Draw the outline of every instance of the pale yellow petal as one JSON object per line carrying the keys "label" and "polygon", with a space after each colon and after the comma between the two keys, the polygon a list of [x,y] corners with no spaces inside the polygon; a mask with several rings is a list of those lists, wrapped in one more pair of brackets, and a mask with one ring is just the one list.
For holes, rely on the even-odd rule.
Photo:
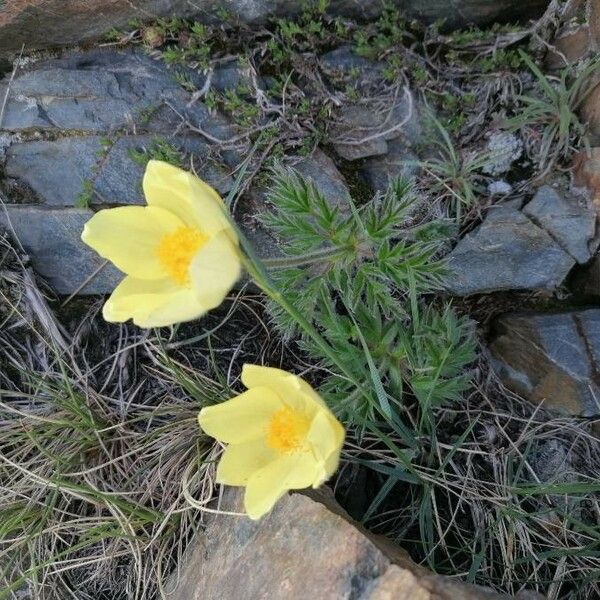
{"label": "pale yellow petal", "polygon": [[195,319],[207,312],[209,308],[202,304],[192,289],[179,286],[170,279],[152,280],[137,279],[132,277],[126,277],[117,287],[105,304],[103,310],[103,317],[110,322],[124,322],[130,319],[138,326],[145,328],[166,326]]}
{"label": "pale yellow petal", "polygon": [[311,453],[305,452],[301,452],[282,456],[253,474],[248,480],[244,500],[246,512],[250,518],[257,519],[266,514],[287,491],[293,489],[300,489],[310,486],[315,479],[315,473],[318,472],[318,467]]}
{"label": "pale yellow petal", "polygon": [[210,237],[223,230],[227,230],[231,239],[235,240],[236,236],[225,214],[226,207],[220,196],[213,188],[190,173],[162,161],[150,160],[147,165],[143,181],[143,189],[148,205],[161,207],[174,213],[188,225],[198,229]]}
{"label": "pale yellow petal", "polygon": [[318,412],[313,419],[307,437],[307,442],[310,446],[315,457],[316,462],[319,466],[319,470],[315,474],[315,479],[312,483],[313,487],[317,487],[329,478],[337,469],[339,463],[339,459],[345,435],[343,427],[328,410],[325,409]]}
{"label": "pale yellow petal", "polygon": [[210,309],[219,306],[241,275],[241,263],[239,251],[223,231],[205,243],[193,259],[189,271],[192,285],[198,298],[202,304]]}
{"label": "pale yellow petal", "polygon": [[84,242],[105,258],[109,260],[120,270],[139,279],[159,279],[166,275],[158,257],[157,248],[162,237],[183,226],[182,221],[176,216],[163,208],[153,207],[129,206],[98,211],[86,224],[81,237]]}
{"label": "pale yellow petal", "polygon": [[269,389],[259,387],[247,391],[225,402],[202,409],[198,418],[200,426],[204,432],[222,442],[238,444],[264,437],[268,423],[274,413],[283,407],[278,396]]}
{"label": "pale yellow petal", "polygon": [[276,453],[265,445],[264,437],[255,440],[238,444],[229,444],[226,448],[221,458],[217,468],[217,482],[224,484],[235,486],[241,486],[246,484],[250,476],[267,465],[278,457]]}
{"label": "pale yellow petal", "polygon": [[294,409],[307,412],[312,415],[318,407],[326,407],[324,402],[310,385],[301,378],[286,371],[276,368],[250,364],[244,364],[242,371],[241,380],[248,389],[257,386],[268,386],[276,392],[286,402]]}

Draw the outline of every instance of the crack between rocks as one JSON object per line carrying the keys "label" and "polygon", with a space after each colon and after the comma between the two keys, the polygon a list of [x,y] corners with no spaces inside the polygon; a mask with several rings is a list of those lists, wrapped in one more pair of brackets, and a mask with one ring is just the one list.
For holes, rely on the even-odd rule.
{"label": "crack between rocks", "polygon": [[[590,366],[591,378],[594,384],[600,389],[600,370],[595,361],[591,343],[586,333],[578,313],[573,313],[572,316],[573,321],[576,327],[577,332],[584,344],[587,358]],[[590,393],[599,411],[600,411],[600,398],[597,397],[590,388]]]}
{"label": "crack between rocks", "polygon": [[558,247],[565,253],[578,263],[577,258],[573,256],[565,246],[563,242],[554,234],[550,231],[535,217],[526,213],[521,210],[521,214],[526,217],[529,221],[539,229],[545,232]]}

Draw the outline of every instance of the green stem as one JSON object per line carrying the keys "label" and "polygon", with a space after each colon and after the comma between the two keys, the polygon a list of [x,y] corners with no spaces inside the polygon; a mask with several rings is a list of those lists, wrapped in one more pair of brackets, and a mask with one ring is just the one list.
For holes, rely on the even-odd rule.
{"label": "green stem", "polygon": [[258,287],[273,301],[279,305],[295,319],[298,324],[312,339],[316,343],[323,354],[351,381],[359,388],[363,387],[356,380],[351,370],[347,368],[345,364],[340,361],[333,350],[327,342],[317,330],[294,305],[290,303],[280,291],[271,283],[269,275],[260,260],[255,254],[249,243],[245,239],[241,238],[242,245],[246,253],[242,260],[246,269]]}
{"label": "green stem", "polygon": [[334,248],[327,248],[310,253],[303,256],[291,257],[265,258],[261,259],[262,263],[268,270],[284,268],[289,268],[308,265],[322,262],[328,259],[334,259],[343,257],[346,253],[346,249]]}

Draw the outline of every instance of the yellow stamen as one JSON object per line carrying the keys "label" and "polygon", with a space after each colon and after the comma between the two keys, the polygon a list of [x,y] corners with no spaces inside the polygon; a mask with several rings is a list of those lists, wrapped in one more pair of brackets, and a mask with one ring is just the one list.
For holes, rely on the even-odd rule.
{"label": "yellow stamen", "polygon": [[157,253],[161,263],[171,278],[181,285],[186,285],[190,283],[189,268],[192,260],[200,248],[207,240],[205,236],[197,230],[190,227],[180,227],[172,233],[163,236],[157,248]]}
{"label": "yellow stamen", "polygon": [[275,450],[286,453],[293,452],[301,449],[310,425],[309,420],[302,414],[285,407],[274,413],[267,427],[266,441],[268,446]]}

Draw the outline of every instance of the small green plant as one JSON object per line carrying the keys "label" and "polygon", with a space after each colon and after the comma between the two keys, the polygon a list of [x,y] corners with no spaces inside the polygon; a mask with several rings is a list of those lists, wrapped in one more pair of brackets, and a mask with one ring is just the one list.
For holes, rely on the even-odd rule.
{"label": "small green plant", "polygon": [[590,61],[577,70],[570,67],[563,69],[558,77],[545,76],[539,68],[526,53],[519,51],[522,59],[534,75],[537,87],[533,95],[520,95],[517,99],[521,107],[518,113],[508,120],[507,126],[512,131],[520,130],[526,138],[534,138],[532,157],[541,174],[548,172],[558,160],[568,160],[572,155],[578,142],[588,143],[585,137],[586,127],[579,119],[577,111],[595,83],[592,76],[600,66],[600,61],[596,59]]}
{"label": "small green plant", "polygon": [[[471,338],[464,321],[455,317],[448,306],[441,311],[423,310],[418,299],[424,293],[439,289],[445,273],[445,266],[435,257],[446,236],[428,234],[429,226],[409,232],[403,228],[414,201],[409,183],[397,180],[383,197],[377,197],[357,208],[348,198],[348,205],[332,207],[313,185],[289,171],[277,170],[269,194],[276,211],[263,216],[263,222],[281,237],[286,258],[271,263],[273,281],[280,292],[322,335],[352,378],[338,372],[339,364],[330,362],[319,346],[279,304],[271,303],[271,311],[276,324],[286,337],[300,333],[303,348],[314,358],[325,362],[334,374],[322,384],[335,409],[347,420],[360,426],[365,421],[387,417],[393,420],[407,390],[412,390],[420,402],[420,418],[433,407],[456,398],[467,382],[461,370],[473,357]],[[435,344],[447,345],[445,352]],[[378,385],[373,384],[376,369]]]}
{"label": "small green plant", "polygon": [[151,147],[142,149],[133,148],[129,150],[129,155],[132,160],[141,166],[145,166],[149,160],[156,160],[163,161],[178,167],[183,166],[184,158],[183,153],[174,146],[162,138],[157,137],[153,139]]}
{"label": "small green plant", "polygon": [[196,87],[191,79],[190,75],[184,72],[180,71],[176,71],[173,76],[175,80],[182,88],[191,93],[195,91]]}
{"label": "small green plant", "polygon": [[437,155],[431,158],[418,163],[430,180],[428,186],[429,192],[447,205],[450,214],[455,217],[457,224],[461,222],[464,210],[473,206],[477,195],[481,188],[482,175],[481,170],[490,158],[488,153],[483,153],[464,155],[455,145],[447,128],[433,115],[429,115],[428,119],[434,128],[432,143],[437,150]]}
{"label": "small green plant", "polygon": [[358,29],[354,35],[355,52],[359,55],[372,59],[378,59],[384,53],[397,45],[401,45],[407,33],[407,27],[398,8],[390,3],[385,3],[384,8],[381,15],[372,28],[364,29]]}
{"label": "small green plant", "polygon": [[91,204],[94,194],[94,184],[92,180],[87,179],[83,181],[82,190],[76,199],[75,206],[79,208],[88,208]]}
{"label": "small green plant", "polygon": [[253,124],[260,114],[260,108],[254,101],[249,100],[251,91],[247,85],[239,85],[234,89],[227,89],[221,98],[224,110],[227,111],[238,124],[243,127],[248,127]]}

